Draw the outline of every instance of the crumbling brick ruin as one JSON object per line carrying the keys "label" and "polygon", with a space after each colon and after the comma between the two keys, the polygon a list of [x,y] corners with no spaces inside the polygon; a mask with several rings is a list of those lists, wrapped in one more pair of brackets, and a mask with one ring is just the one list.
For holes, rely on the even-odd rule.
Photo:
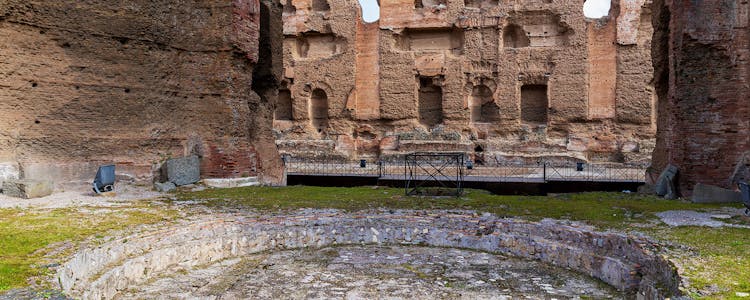
{"label": "crumbling brick ruin", "polygon": [[90,180],[98,164],[116,162],[121,179],[150,180],[159,164],[169,157],[200,154],[204,177],[264,176],[266,182],[281,182],[282,168],[277,149],[300,157],[386,158],[417,150],[454,150],[471,152],[477,162],[592,161],[648,165],[653,154],[652,176],[669,163],[679,166],[679,188],[687,196],[696,182],[731,188],[734,182],[750,178],[750,70],[748,66],[750,9],[747,1],[613,0],[609,18],[585,19],[581,0],[382,0],[380,21],[364,24],[357,0],[235,0],[85,1],[5,0],[0,5],[0,180],[17,176],[63,182]]}
{"label": "crumbling brick ruin", "polygon": [[653,172],[657,177],[659,171],[669,163],[680,168],[678,176],[679,188],[683,195],[689,195],[695,184],[700,183],[732,188],[737,180],[750,181],[750,25],[750,2],[733,0],[696,1],[677,0],[654,0],[654,22],[657,31],[654,37],[654,64],[656,68],[656,90],[659,97],[657,146],[653,156]]}
{"label": "crumbling brick ruin", "polygon": [[336,157],[350,159],[384,159],[414,151],[453,150],[471,152],[478,163],[531,162],[542,160],[561,162],[584,161],[626,163],[645,166],[649,164],[656,130],[655,98],[651,60],[651,0],[614,1],[609,18],[589,19],[584,18],[581,0],[544,1],[480,0],[401,0],[381,1],[381,20],[370,25],[362,21],[357,0],[284,0],[284,73],[275,113],[274,129],[281,152],[300,157]]}
{"label": "crumbling brick ruin", "polygon": [[156,167],[168,157],[196,154],[202,157],[202,173],[204,177],[230,177],[264,175],[265,182],[278,182],[281,178],[281,163],[271,133],[272,103],[258,96],[251,88],[255,65],[261,65],[264,71],[255,73],[271,84],[281,73],[280,59],[275,75],[268,58],[258,52],[259,30],[268,33],[260,20],[280,20],[281,7],[255,0],[213,1],[145,0],[123,1],[50,1],[9,0],[0,2],[0,152],[0,178],[19,176],[35,179],[51,179],[58,183],[92,180],[98,164],[116,162],[120,179],[150,180]]}

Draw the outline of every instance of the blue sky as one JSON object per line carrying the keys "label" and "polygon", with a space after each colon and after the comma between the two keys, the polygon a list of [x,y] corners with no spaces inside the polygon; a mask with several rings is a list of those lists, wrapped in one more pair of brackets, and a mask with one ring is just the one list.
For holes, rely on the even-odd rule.
{"label": "blue sky", "polygon": [[363,10],[363,18],[366,23],[370,23],[374,22],[378,20],[380,16],[380,10],[376,0],[358,0]]}
{"label": "blue sky", "polygon": [[608,15],[610,8],[611,0],[587,0],[583,7],[584,15],[589,18],[600,18]]}
{"label": "blue sky", "polygon": [[[587,0],[583,6],[584,14],[586,17],[593,18],[600,18],[608,15],[610,8],[611,0]],[[370,23],[377,21],[380,16],[380,10],[376,0],[358,0],[363,10],[363,18],[365,22]]]}

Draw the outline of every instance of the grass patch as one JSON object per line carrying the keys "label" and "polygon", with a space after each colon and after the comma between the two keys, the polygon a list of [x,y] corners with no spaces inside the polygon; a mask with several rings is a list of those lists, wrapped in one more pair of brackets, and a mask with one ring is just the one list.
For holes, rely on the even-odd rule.
{"label": "grass patch", "polygon": [[[750,229],[739,228],[676,227],[678,228],[658,228],[652,235],[689,247],[696,255],[680,258],[680,262],[683,266],[683,276],[690,279],[691,287],[696,298],[727,299],[743,299],[736,296],[737,292],[750,293]],[[706,295],[704,291],[719,291],[715,293]]]}
{"label": "grass patch", "polygon": [[489,212],[502,216],[519,216],[531,219],[552,218],[585,221],[596,226],[610,228],[619,228],[631,221],[642,221],[653,217],[651,213],[679,209],[705,209],[721,207],[715,204],[696,204],[671,200],[665,200],[657,197],[633,194],[611,193],[592,193],[566,194],[555,196],[512,196],[496,195],[480,190],[467,190],[462,198],[450,197],[406,197],[402,188],[367,187],[342,188],[324,187],[292,186],[283,188],[273,187],[253,187],[230,189],[210,189],[198,192],[185,192],[177,194],[177,201],[203,201],[208,206],[222,208],[245,208],[261,210],[287,210],[304,208],[339,209],[350,211],[381,208],[390,209],[465,209]]}
{"label": "grass patch", "polygon": [[[176,211],[162,207],[158,209],[132,208],[119,208],[115,211],[92,212],[89,208],[85,210],[73,208],[59,209],[44,211],[37,211],[25,209],[0,209],[0,291],[27,286],[29,278],[44,275],[47,269],[38,265],[43,263],[46,254],[44,249],[53,244],[61,242],[79,242],[91,236],[103,236],[107,231],[125,229],[135,225],[154,223],[167,220],[173,220],[176,216]],[[60,255],[70,254],[71,249],[66,253],[60,253]]]}

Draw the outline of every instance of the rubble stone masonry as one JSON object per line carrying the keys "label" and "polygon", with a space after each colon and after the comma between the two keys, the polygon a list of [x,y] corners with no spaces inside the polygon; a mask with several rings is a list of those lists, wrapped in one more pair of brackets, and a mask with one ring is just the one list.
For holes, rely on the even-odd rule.
{"label": "rubble stone masonry", "polygon": [[381,1],[381,19],[373,24],[364,24],[357,0],[284,0],[284,78],[273,124],[280,152],[307,158],[333,157],[344,159],[390,159],[412,151],[467,151],[479,163],[532,162],[543,160],[565,163],[576,161],[623,163],[647,166],[654,146],[656,112],[651,59],[651,0],[615,0],[609,17],[597,20],[584,18],[580,0],[528,0],[395,0]]}

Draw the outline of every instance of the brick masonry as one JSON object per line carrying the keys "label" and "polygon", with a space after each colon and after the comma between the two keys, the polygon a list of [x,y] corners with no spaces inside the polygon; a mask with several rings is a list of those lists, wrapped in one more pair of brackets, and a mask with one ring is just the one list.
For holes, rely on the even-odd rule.
{"label": "brick masonry", "polygon": [[689,196],[696,183],[709,184],[732,189],[732,176],[744,153],[750,152],[750,26],[750,5],[747,1],[721,0],[712,1],[656,0],[654,4],[654,24],[656,31],[654,38],[654,60],[657,93],[659,97],[657,146],[653,156],[654,175],[669,163],[679,166],[679,189],[682,195]]}
{"label": "brick masonry", "polygon": [[259,132],[271,132],[271,118],[255,118],[273,110],[273,103],[263,102],[252,89],[253,70],[259,59],[258,49],[260,4],[258,0],[200,1],[165,0],[108,1],[37,1],[11,0],[0,3],[0,117],[0,163],[18,163],[25,177],[55,175],[52,181],[61,182],[92,180],[98,164],[117,163],[119,172],[126,177],[147,181],[152,177],[153,165],[163,162],[165,158],[200,153],[200,149],[207,149],[203,171],[210,176],[235,176],[246,173],[254,174],[259,165],[280,167],[280,159],[275,147],[253,147],[263,141],[273,145],[273,136]]}

